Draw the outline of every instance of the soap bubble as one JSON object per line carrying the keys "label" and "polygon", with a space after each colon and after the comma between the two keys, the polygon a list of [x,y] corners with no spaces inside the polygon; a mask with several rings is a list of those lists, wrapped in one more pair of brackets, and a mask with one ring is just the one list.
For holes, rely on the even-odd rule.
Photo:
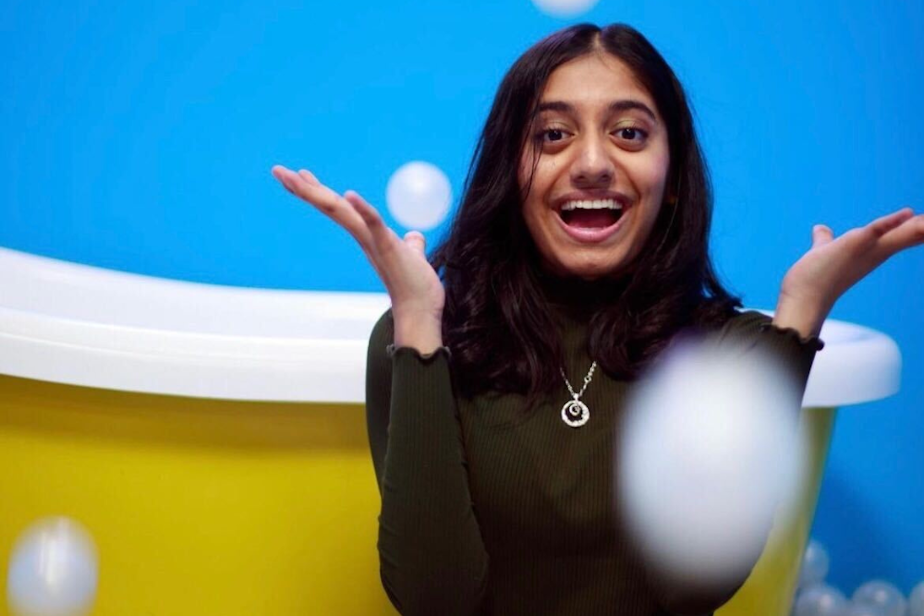
{"label": "soap bubble", "polygon": [[599,0],[533,0],[534,4],[542,11],[554,17],[574,17],[588,11],[596,5]]}
{"label": "soap bubble", "polygon": [[437,167],[429,163],[420,161],[413,161],[403,165],[395,171],[389,180],[386,190],[386,201],[388,209],[394,219],[406,228],[424,231],[431,229],[439,224],[445,219],[451,205],[451,185],[446,175]]}
{"label": "soap bubble", "polygon": [[802,560],[798,585],[801,588],[805,587],[823,582],[829,571],[830,559],[823,545],[813,539],[809,542]]}
{"label": "soap bubble", "polygon": [[880,608],[884,616],[905,616],[906,602],[900,590],[890,583],[882,580],[874,580],[865,583],[856,589],[852,597],[852,603],[860,605],[870,605]]}
{"label": "soap bubble", "polygon": [[680,342],[662,355],[663,360],[639,383],[629,399],[616,467],[618,501],[630,531],[650,563],[672,577],[710,582],[724,582],[742,579],[751,570],[763,549],[778,506],[792,502],[805,450],[798,436],[798,390],[787,372],[771,357],[760,352],[686,341]]}
{"label": "soap bubble", "polygon": [[17,616],[76,616],[88,613],[95,597],[98,578],[98,562],[96,550],[91,536],[78,522],[65,517],[51,517],[39,520],[24,531],[15,543],[10,559],[7,583],[8,602],[11,612]]}
{"label": "soap bubble", "polygon": [[792,611],[793,616],[842,616],[843,610],[847,608],[848,602],[845,596],[836,588],[823,584],[817,584],[801,590]]}
{"label": "soap bubble", "polygon": [[908,606],[908,616],[924,616],[924,580],[914,587],[909,597]]}

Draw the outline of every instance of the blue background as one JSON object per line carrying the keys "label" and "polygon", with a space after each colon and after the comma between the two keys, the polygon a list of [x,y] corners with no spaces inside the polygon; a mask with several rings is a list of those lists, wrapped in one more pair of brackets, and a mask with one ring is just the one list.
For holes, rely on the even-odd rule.
{"label": "blue background", "polygon": [[[732,1],[602,0],[587,14],[566,21],[545,15],[527,0],[293,2],[276,0],[128,3],[105,0],[3,2],[0,14],[0,245],[61,259],[158,276],[230,285],[302,289],[382,291],[382,287],[346,234],[284,191],[269,174],[273,163],[310,168],[337,190],[352,188],[382,206],[388,177],[402,163],[419,158],[442,167],[457,194],[496,87],[509,64],[535,40],[574,21],[627,22],[642,31],[672,64],[690,94],[716,187],[714,254],[723,278],[753,307],[772,308],[784,271],[809,247],[811,225],[824,221],[839,233],[906,204],[924,209],[924,6],[922,0],[737,3]],[[813,534],[827,545],[833,561],[830,580],[848,593],[871,576],[894,580],[906,594],[924,575],[924,292],[924,248],[898,256],[845,295],[831,317],[871,326],[895,337],[905,358],[903,391],[891,399],[849,408],[840,413]]]}

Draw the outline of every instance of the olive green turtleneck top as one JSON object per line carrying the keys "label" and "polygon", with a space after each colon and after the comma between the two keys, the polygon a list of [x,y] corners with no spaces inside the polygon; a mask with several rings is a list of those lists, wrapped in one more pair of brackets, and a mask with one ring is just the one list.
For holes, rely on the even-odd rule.
{"label": "olive green turtleneck top", "polygon": [[[451,351],[443,348],[426,357],[411,348],[393,348],[393,320],[389,310],[376,324],[369,343],[367,371],[367,421],[373,462],[382,497],[378,545],[383,585],[392,603],[404,615],[597,615],[652,616],[672,614],[708,614],[731,598],[750,572],[720,588],[676,588],[650,571],[635,550],[614,506],[614,449],[620,417],[631,382],[616,380],[598,368],[581,399],[592,410],[589,422],[576,430],[561,420],[561,407],[570,397],[563,382],[559,394],[543,400],[532,414],[523,414],[524,395],[488,393],[469,400],[453,395]],[[719,330],[719,339],[744,338],[748,348],[761,347],[790,365],[803,391],[814,356],[823,344],[816,338],[803,341],[795,330],[777,328],[760,312],[740,312]],[[594,360],[587,353],[587,325],[592,306],[579,294],[552,287],[547,297],[560,323],[566,375],[577,389]]]}

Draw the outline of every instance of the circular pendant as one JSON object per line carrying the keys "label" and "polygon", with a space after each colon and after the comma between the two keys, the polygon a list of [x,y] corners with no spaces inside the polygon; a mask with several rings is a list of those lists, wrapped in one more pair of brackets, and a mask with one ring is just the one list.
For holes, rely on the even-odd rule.
{"label": "circular pendant", "polygon": [[589,419],[589,409],[584,403],[578,400],[570,400],[562,407],[561,416],[563,421],[569,426],[573,428],[577,428],[586,424]]}

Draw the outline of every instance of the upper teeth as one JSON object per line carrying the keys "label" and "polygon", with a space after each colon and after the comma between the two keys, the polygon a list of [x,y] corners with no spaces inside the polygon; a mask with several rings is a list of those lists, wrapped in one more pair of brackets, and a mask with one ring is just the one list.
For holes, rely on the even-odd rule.
{"label": "upper teeth", "polygon": [[562,211],[568,211],[576,209],[612,209],[619,210],[623,209],[620,203],[611,199],[605,199],[601,200],[578,200],[566,202],[562,207]]}

